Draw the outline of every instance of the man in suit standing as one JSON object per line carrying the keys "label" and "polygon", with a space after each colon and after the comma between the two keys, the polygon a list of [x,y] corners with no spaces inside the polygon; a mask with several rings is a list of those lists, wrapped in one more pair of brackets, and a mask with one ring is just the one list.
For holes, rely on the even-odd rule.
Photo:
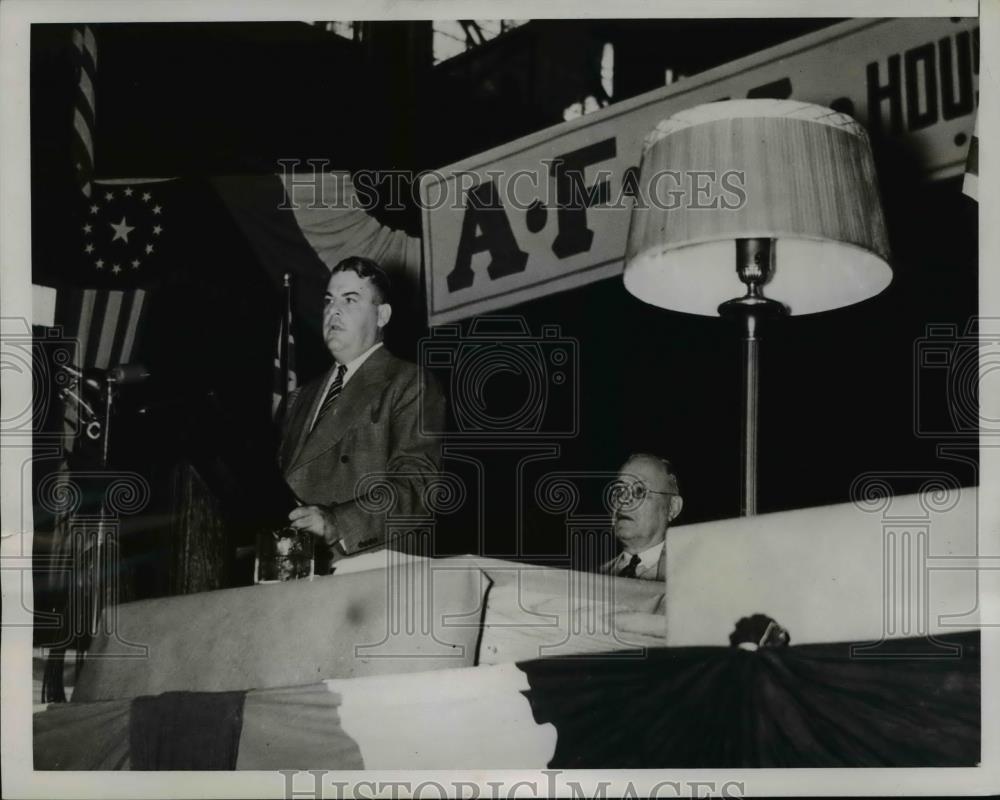
{"label": "man in suit standing", "polygon": [[278,459],[284,478],[302,504],[289,513],[290,526],[317,534],[331,547],[332,559],[388,544],[387,514],[411,517],[428,516],[424,493],[440,467],[440,444],[435,435],[421,431],[442,431],[445,411],[444,398],[433,379],[414,364],[396,358],[383,347],[383,330],[391,318],[388,277],[373,260],[350,256],[332,269],[325,296],[322,327],[323,337],[335,361],[328,372],[289,396]]}
{"label": "man in suit standing", "polygon": [[665,539],[669,526],[681,511],[683,504],[676,475],[668,461],[650,454],[638,453],[631,455],[620,470],[612,493],[614,534],[623,548],[619,555],[602,566],[601,572],[622,577],[664,581],[666,577],[666,558]]}

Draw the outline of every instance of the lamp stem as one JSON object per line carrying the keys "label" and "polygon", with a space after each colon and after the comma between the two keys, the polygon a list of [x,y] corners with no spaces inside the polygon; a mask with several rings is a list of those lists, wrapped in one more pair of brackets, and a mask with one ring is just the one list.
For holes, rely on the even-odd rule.
{"label": "lamp stem", "polygon": [[756,334],[756,317],[751,313],[745,316],[745,334],[742,342],[743,364],[742,378],[744,416],[743,414],[741,459],[743,465],[740,504],[740,516],[754,516],[757,512],[758,409],[759,391],[759,356],[760,340]]}
{"label": "lamp stem", "polygon": [[783,316],[788,310],[780,303],[762,296],[762,287],[771,277],[774,267],[774,243],[771,239],[736,239],[737,274],[747,287],[747,293],[742,297],[726,301],[719,306],[719,313],[725,317],[738,318],[743,324],[742,357],[743,410],[741,451],[742,475],[740,506],[740,516],[752,516],[757,514],[757,488],[760,336],[759,327],[765,319]]}

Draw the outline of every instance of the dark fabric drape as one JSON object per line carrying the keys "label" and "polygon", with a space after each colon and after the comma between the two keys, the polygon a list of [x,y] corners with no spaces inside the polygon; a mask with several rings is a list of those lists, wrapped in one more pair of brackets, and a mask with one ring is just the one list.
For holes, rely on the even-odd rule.
{"label": "dark fabric drape", "polygon": [[926,639],[894,641],[895,658],[851,658],[849,643],[744,650],[737,648],[678,648],[649,651],[635,658],[593,659],[551,659],[520,663],[532,689],[527,693],[537,723],[553,723],[558,731],[557,747],[550,768],[779,767],[890,767],[974,766],[980,759],[980,668],[978,632],[938,637],[940,641],[962,646],[958,657],[925,659]]}
{"label": "dark fabric drape", "polygon": [[132,703],[129,725],[129,752],[132,770],[233,770],[236,766],[243,721],[244,691],[230,692],[169,692],[154,696],[137,697]]}

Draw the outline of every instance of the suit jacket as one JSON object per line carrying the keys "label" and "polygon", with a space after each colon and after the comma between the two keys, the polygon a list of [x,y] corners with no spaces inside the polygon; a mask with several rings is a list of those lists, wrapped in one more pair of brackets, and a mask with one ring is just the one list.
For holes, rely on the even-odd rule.
{"label": "suit jacket", "polygon": [[[657,562],[657,566],[655,571],[647,571],[636,579],[666,581],[666,547],[665,542]],[[613,567],[616,562],[618,557],[616,557],[605,563],[600,567],[600,572],[604,574],[610,574]]]}
{"label": "suit jacket", "polygon": [[304,504],[331,506],[337,535],[348,554],[387,543],[387,516],[428,517],[424,492],[440,468],[441,451],[439,437],[421,433],[421,422],[428,431],[443,431],[445,411],[444,397],[433,378],[414,364],[398,359],[382,347],[370,355],[352,376],[332,408],[319,420],[311,433],[308,429],[332,370],[294,392],[289,398],[279,451],[279,466],[288,485]]}

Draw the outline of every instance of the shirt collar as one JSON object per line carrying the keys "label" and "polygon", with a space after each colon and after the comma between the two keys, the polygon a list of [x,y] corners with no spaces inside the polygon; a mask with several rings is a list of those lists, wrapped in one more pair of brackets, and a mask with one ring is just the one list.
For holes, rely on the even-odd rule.
{"label": "shirt collar", "polygon": [[[665,539],[638,553],[640,560],[636,568],[647,569],[657,564],[665,544]],[[623,550],[619,556],[621,565],[623,566],[631,561],[633,554]]]}
{"label": "shirt collar", "polygon": [[346,371],[343,378],[343,383],[346,385],[350,378],[375,351],[383,345],[383,341],[377,341],[374,345],[364,352],[356,357],[346,364]]}

